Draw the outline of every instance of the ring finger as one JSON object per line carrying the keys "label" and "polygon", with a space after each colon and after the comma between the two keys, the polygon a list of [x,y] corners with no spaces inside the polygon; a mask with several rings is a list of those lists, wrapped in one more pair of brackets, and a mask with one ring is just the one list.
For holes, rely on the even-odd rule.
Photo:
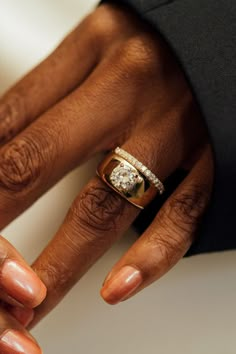
{"label": "ring finger", "polygon": [[[46,284],[48,290],[48,294],[47,298],[44,302],[36,311],[35,323],[53,308],[65,295],[71,288],[85,273],[109,248],[128,228],[138,215],[139,210],[128,202],[107,186],[98,178],[94,178],[90,182],[81,192],[75,200],[68,213],[64,222],[56,235],[36,261],[33,267]],[[133,155],[162,179],[164,179],[176,169],[184,158],[181,139],[177,140],[174,148],[180,152],[176,154],[174,160],[171,156],[172,150],[167,154],[165,159],[159,159],[167,149],[165,143],[159,145],[157,150],[156,145],[152,143],[153,126],[144,133],[130,138],[122,147]],[[170,158],[173,163],[166,163]],[[142,147],[140,147],[140,139],[142,139]]]}

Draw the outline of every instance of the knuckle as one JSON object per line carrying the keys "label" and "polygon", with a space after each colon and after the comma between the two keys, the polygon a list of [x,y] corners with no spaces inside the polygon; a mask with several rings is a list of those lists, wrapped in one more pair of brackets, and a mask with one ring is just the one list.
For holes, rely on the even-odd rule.
{"label": "knuckle", "polygon": [[3,151],[0,157],[0,185],[5,189],[9,191],[16,192],[20,192],[24,189],[33,185],[38,178],[40,174],[40,167],[42,164],[43,155],[40,147],[33,138],[28,136],[29,137],[19,138],[14,142],[10,143],[8,147]]}
{"label": "knuckle", "polygon": [[[52,170],[52,167],[58,157],[62,154],[67,135],[66,133],[66,129],[63,130],[63,134],[56,134],[54,128],[49,126],[45,129],[45,125],[41,126],[36,126],[8,144],[1,152],[0,157],[0,185],[9,192],[16,192],[21,193],[33,189],[43,179],[47,184]],[[49,168],[44,168],[46,166]]]}
{"label": "knuckle", "polygon": [[162,259],[167,267],[170,267],[177,262],[180,257],[186,253],[192,242],[196,228],[206,207],[208,198],[208,191],[207,186],[201,186],[191,185],[182,193],[175,196],[171,197],[169,202],[160,210],[158,215],[159,221],[159,227],[151,233],[148,239],[148,243],[155,247],[157,247]]}
{"label": "knuckle", "polygon": [[121,197],[105,185],[100,184],[100,182],[98,186],[91,182],[86,188],[79,197],[73,204],[71,210],[74,220],[76,220],[80,227],[81,227],[87,231],[86,234],[91,234],[98,231],[103,233],[108,231],[112,233],[116,233],[119,225],[119,221],[123,213],[125,203],[124,202]]}
{"label": "knuckle", "polygon": [[152,42],[148,36],[144,34],[145,35],[138,35],[135,37],[130,38],[126,40],[121,49],[120,58],[121,62],[123,63],[129,73],[135,77],[139,79],[145,80],[149,80],[157,71],[157,66],[158,62],[156,53],[157,49]]}
{"label": "knuckle", "polygon": [[185,191],[175,196],[170,199],[169,205],[166,209],[166,215],[172,223],[187,231],[198,225],[202,215],[206,208],[208,199],[208,189],[204,186],[193,185],[188,187]]}
{"label": "knuckle", "polygon": [[87,24],[94,39],[99,40],[103,42],[111,39],[120,32],[120,22],[117,15],[116,11],[114,11],[110,5],[102,5],[98,7],[96,11],[89,15],[86,20],[86,24]]}
{"label": "knuckle", "polygon": [[165,267],[170,267],[177,262],[180,257],[180,255],[184,255],[186,252],[188,247],[188,243],[184,237],[180,234],[175,232],[174,233],[166,228],[167,232],[163,233],[157,230],[154,232],[152,234],[149,238],[148,243],[150,243],[156,248],[157,248]]}

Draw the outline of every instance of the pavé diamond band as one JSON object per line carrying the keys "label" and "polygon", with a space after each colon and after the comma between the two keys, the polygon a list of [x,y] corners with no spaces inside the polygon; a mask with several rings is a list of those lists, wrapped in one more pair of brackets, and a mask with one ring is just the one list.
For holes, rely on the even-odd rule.
{"label": "pav\u00e9 diamond band", "polygon": [[154,184],[154,186],[158,189],[160,194],[163,194],[164,190],[165,190],[164,187],[163,183],[156,177],[154,173],[153,173],[144,165],[134,157],[130,154],[124,150],[118,147],[115,149],[115,153],[127,160],[130,163],[148,179],[150,183]]}
{"label": "pav\u00e9 diamond band", "polygon": [[117,147],[114,151],[110,152],[99,165],[97,169],[97,174],[101,177],[103,181],[124,198],[137,207],[143,209],[155,197],[157,193],[162,194],[164,191],[164,185],[151,171],[133,156],[121,148]]}

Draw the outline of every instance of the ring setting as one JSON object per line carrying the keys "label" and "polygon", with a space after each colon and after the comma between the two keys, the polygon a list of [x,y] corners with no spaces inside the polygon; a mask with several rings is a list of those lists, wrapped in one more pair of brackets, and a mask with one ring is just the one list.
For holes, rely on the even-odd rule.
{"label": "ring setting", "polygon": [[115,150],[110,152],[98,166],[97,171],[98,176],[111,188],[132,204],[141,209],[148,205],[158,192],[163,195],[164,189],[164,184],[158,179],[154,173],[133,156],[118,146]]}
{"label": "ring setting", "polygon": [[124,150],[119,147],[117,147],[114,151],[115,151],[115,153],[119,155],[125,159],[129,162],[139,171],[152,183],[154,184],[157,189],[158,189],[160,194],[163,194],[164,190],[164,186],[160,180],[156,177],[154,173],[150,170],[138,160],[130,154]]}

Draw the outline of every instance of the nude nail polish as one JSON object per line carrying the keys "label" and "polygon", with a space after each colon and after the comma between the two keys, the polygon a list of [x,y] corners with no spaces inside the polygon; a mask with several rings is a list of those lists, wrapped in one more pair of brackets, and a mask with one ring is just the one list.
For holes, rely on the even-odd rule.
{"label": "nude nail polish", "polygon": [[42,354],[42,352],[38,345],[27,336],[15,330],[9,330],[4,332],[0,339],[0,352],[6,354]]}
{"label": "nude nail polish", "polygon": [[131,266],[124,266],[121,270],[107,281],[105,283],[101,291],[102,297],[110,304],[117,304],[125,298],[133,293],[141,284],[143,280],[141,272],[137,269]]}
{"label": "nude nail polish", "polygon": [[41,303],[44,299],[46,295],[46,287],[33,271],[29,268],[25,267],[17,261],[8,260],[4,262],[1,272],[1,286],[7,293],[9,295],[19,302],[26,305],[30,307],[35,307]]}

